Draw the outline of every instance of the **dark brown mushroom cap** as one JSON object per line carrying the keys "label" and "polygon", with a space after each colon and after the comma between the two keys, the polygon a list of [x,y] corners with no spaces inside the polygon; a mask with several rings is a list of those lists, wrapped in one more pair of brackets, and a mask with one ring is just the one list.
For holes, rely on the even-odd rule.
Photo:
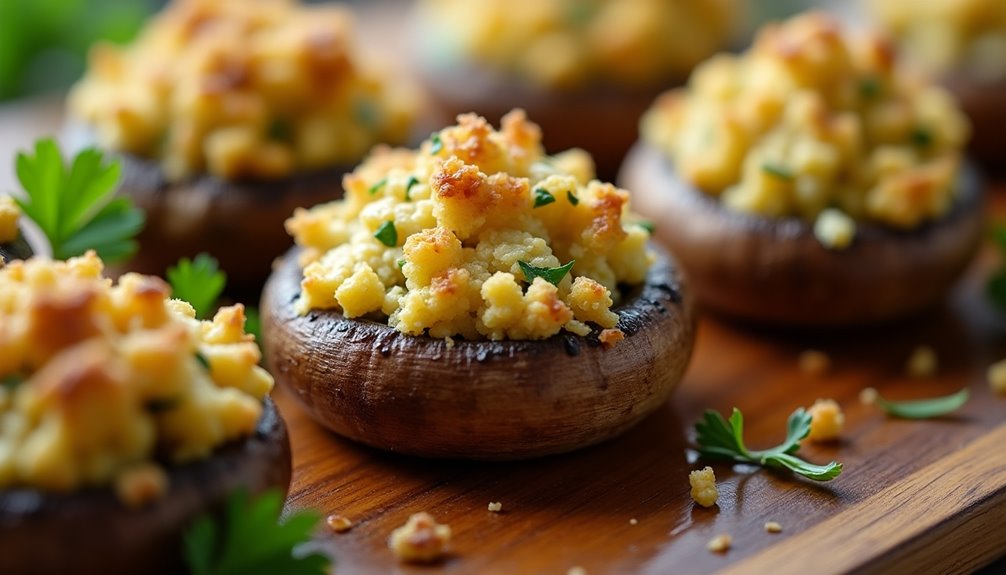
{"label": "dark brown mushroom cap", "polygon": [[405,335],[380,322],[344,318],[337,310],[312,311],[301,317],[292,306],[300,294],[301,270],[294,250],[285,257],[265,286],[261,307],[266,361],[278,382],[290,389],[316,421],[341,435],[386,450],[423,456],[497,460],[525,458],[573,450],[620,434],[664,403],[686,369],[693,345],[695,325],[690,296],[679,271],[661,249],[644,285],[635,289],[615,311],[621,316],[618,325],[626,338],[609,349],[598,342],[599,328],[585,338],[565,333],[540,341],[453,341]]}
{"label": "dark brown mushroom cap", "polygon": [[824,248],[814,235],[812,224],[797,218],[770,218],[732,211],[680,178],[663,154],[651,146],[640,143],[629,153],[619,183],[631,191],[634,209],[655,222],[657,236],[676,256],[692,282],[700,302],[710,308],[746,320],[770,324],[811,327],[835,327],[877,323],[913,314],[938,303],[967,265],[980,244],[982,192],[978,176],[969,166],[962,170],[959,195],[951,211],[941,219],[911,231],[900,231],[874,224],[858,222],[854,243],[846,249],[835,251]]}
{"label": "dark brown mushroom cap", "polygon": [[28,259],[34,255],[33,249],[25,239],[22,233],[16,239],[11,242],[5,243],[0,243],[0,258],[7,262],[15,260],[24,260]]}
{"label": "dark brown mushroom cap", "polygon": [[[161,276],[182,257],[192,257],[204,251],[217,258],[228,277],[228,285],[239,290],[257,291],[269,274],[273,260],[285,252],[292,242],[283,225],[297,207],[310,206],[342,198],[342,177],[353,169],[350,165],[337,166],[272,181],[228,181],[205,173],[179,182],[169,181],[156,161],[126,153],[114,153],[123,162],[119,193],[129,196],[146,214],[146,224],[139,236],[140,251],[129,263],[129,270]],[[74,150],[94,144],[93,136],[86,126],[72,125],[66,129],[66,137]]]}
{"label": "dark brown mushroom cap", "polygon": [[174,574],[182,572],[182,533],[199,514],[221,510],[232,491],[243,489],[253,495],[275,487],[286,494],[291,476],[291,454],[286,428],[273,402],[267,398],[263,415],[253,436],[227,445],[216,451],[210,459],[169,469],[170,490],[161,500],[141,509],[128,509],[119,501],[111,488],[96,488],[67,494],[49,493],[33,489],[0,490],[0,574],[65,575]]}
{"label": "dark brown mushroom cap", "polygon": [[955,97],[963,110],[971,121],[972,133],[969,148],[975,159],[985,168],[998,172],[1006,170],[1006,78],[995,81],[983,81],[965,74],[955,74],[943,77],[942,82]]}

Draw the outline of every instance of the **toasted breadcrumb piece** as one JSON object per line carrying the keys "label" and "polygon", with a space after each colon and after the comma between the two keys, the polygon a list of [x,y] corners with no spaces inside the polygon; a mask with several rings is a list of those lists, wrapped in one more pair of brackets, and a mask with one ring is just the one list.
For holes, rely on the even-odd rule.
{"label": "toasted breadcrumb piece", "polygon": [[629,520],[629,524],[634,526],[638,524],[638,520],[636,518],[632,518]]}
{"label": "toasted breadcrumb piece", "polygon": [[780,523],[773,521],[769,521],[764,524],[764,528],[766,532],[771,533],[778,533],[782,532],[782,527]]}
{"label": "toasted breadcrumb piece", "polygon": [[142,507],[160,499],[167,490],[169,481],[165,472],[161,466],[151,463],[144,463],[122,473],[116,478],[115,489],[118,499],[129,508],[137,508]]}
{"label": "toasted breadcrumb piece", "polygon": [[1001,395],[1006,395],[1006,359],[1004,359],[991,365],[988,369],[987,375],[990,387],[994,393]]}
{"label": "toasted breadcrumb piece", "polygon": [[350,530],[353,526],[352,520],[340,514],[331,514],[326,519],[326,524],[330,529],[332,531],[336,533],[344,533]]}
{"label": "toasted breadcrumb piece", "polygon": [[938,358],[934,350],[928,346],[923,345],[917,347],[911,354],[906,363],[906,370],[907,374],[913,377],[930,377],[936,374],[938,367]]}
{"label": "toasted breadcrumb piece", "polygon": [[502,506],[501,502],[490,502],[488,505],[488,511],[497,513],[502,511]]}
{"label": "toasted breadcrumb piece", "polygon": [[609,348],[613,346],[624,339],[624,334],[620,329],[614,328],[609,328],[601,331],[599,335],[599,340],[605,348]]}
{"label": "toasted breadcrumb piece", "polygon": [[817,377],[825,374],[831,368],[831,359],[826,353],[815,350],[805,350],[800,355],[798,361],[800,370],[805,374]]}
{"label": "toasted breadcrumb piece", "polygon": [[420,512],[410,516],[405,525],[394,530],[389,539],[389,547],[400,561],[412,563],[427,563],[434,562],[442,558],[446,552],[451,538],[451,528],[447,525],[438,524],[428,512]]}
{"label": "toasted breadcrumb piece", "polygon": [[859,395],[859,399],[862,404],[867,405],[873,405],[876,401],[878,397],[878,393],[876,389],[871,387],[867,387],[860,391]]}
{"label": "toasted breadcrumb piece", "polygon": [[839,438],[844,424],[844,415],[838,403],[831,399],[817,399],[807,412],[812,416],[810,431],[808,437],[809,441],[820,442],[834,441]]}
{"label": "toasted breadcrumb piece", "polygon": [[586,569],[580,566],[574,566],[568,570],[566,575],[587,575]]}
{"label": "toasted breadcrumb piece", "polygon": [[732,544],[732,537],[728,534],[721,534],[710,540],[707,544],[707,549],[712,552],[717,553],[724,553],[728,551]]}
{"label": "toasted breadcrumb piece", "polygon": [[716,504],[718,497],[718,491],[716,485],[714,472],[711,467],[707,466],[703,469],[690,472],[689,477],[689,482],[691,486],[690,494],[693,500],[704,507],[710,507]]}

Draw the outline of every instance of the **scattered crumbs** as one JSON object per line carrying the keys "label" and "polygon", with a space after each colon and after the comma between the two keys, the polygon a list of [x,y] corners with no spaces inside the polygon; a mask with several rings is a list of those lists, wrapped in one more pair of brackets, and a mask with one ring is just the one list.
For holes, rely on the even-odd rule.
{"label": "scattered crumbs", "polygon": [[326,519],[326,524],[330,529],[332,531],[336,533],[344,533],[350,530],[353,526],[353,522],[348,518],[342,515],[336,514],[331,514]]}
{"label": "scattered crumbs", "polygon": [[990,387],[994,393],[1001,395],[1006,395],[1006,359],[1004,359],[991,365],[988,369],[987,375]]}
{"label": "scattered crumbs", "polygon": [[766,532],[771,533],[778,533],[782,532],[782,527],[780,523],[773,521],[769,521],[764,524],[764,528]]}
{"label": "scattered crumbs", "polygon": [[859,399],[862,404],[867,405],[871,405],[875,404],[878,397],[878,393],[876,389],[871,387],[868,387],[861,390],[859,394]]}
{"label": "scattered crumbs", "polygon": [[824,375],[831,367],[831,359],[826,353],[816,350],[805,350],[800,355],[798,361],[800,371],[805,374],[817,377]]}
{"label": "scattered crumbs", "polygon": [[928,346],[923,345],[917,347],[911,354],[906,363],[906,370],[907,374],[913,377],[930,377],[936,374],[938,366],[938,359],[934,350]]}
{"label": "scattered crumbs", "polygon": [[608,328],[601,331],[598,338],[604,347],[609,348],[613,346],[624,339],[624,334],[620,329],[614,328]]}
{"label": "scattered crumbs", "polygon": [[451,529],[448,525],[438,524],[430,514],[425,512],[420,512],[410,516],[406,524],[394,530],[390,535],[388,543],[389,547],[400,561],[414,563],[431,563],[439,560],[446,554],[451,538]]}
{"label": "scattered crumbs", "polygon": [[691,471],[689,475],[689,482],[691,486],[690,495],[695,502],[704,507],[710,507],[716,504],[718,497],[718,492],[715,481],[715,474],[711,467],[707,466],[700,470]]}
{"label": "scattered crumbs", "polygon": [[721,534],[710,540],[707,544],[707,549],[712,552],[717,553],[725,553],[730,549],[732,542],[732,537],[728,534]]}
{"label": "scattered crumbs", "polygon": [[568,570],[566,575],[587,575],[586,569],[580,566],[574,566]]}
{"label": "scattered crumbs", "polygon": [[444,338],[445,346],[446,344],[447,349],[451,349],[455,346],[455,342],[453,338],[449,336],[448,336]]}
{"label": "scattered crumbs", "polygon": [[818,241],[826,248],[832,250],[844,250],[852,244],[856,233],[856,225],[853,219],[839,209],[833,208],[826,208],[820,212],[814,223],[813,232]]}
{"label": "scattered crumbs", "polygon": [[840,436],[844,425],[844,415],[838,403],[831,399],[817,399],[807,412],[811,415],[811,426],[808,439],[814,442],[825,442],[837,440]]}
{"label": "scattered crumbs", "polygon": [[629,520],[629,524],[634,526],[638,524],[638,520],[636,518],[632,518]]}
{"label": "scattered crumbs", "polygon": [[150,504],[162,498],[168,489],[169,481],[167,474],[162,467],[154,463],[142,463],[121,473],[116,480],[115,489],[119,501],[129,508],[139,508]]}
{"label": "scattered crumbs", "polygon": [[490,502],[488,505],[488,511],[492,512],[497,513],[501,512],[502,508],[502,506],[501,502]]}

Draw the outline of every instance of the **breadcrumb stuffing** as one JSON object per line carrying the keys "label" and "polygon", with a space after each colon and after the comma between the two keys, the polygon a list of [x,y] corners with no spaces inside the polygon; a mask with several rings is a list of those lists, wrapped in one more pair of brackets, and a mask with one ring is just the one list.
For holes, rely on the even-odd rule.
{"label": "breadcrumb stuffing", "polygon": [[710,540],[707,544],[707,549],[712,552],[717,553],[724,553],[728,551],[732,544],[732,537],[728,534],[721,534]]}
{"label": "breadcrumb stuffing", "polygon": [[492,512],[497,513],[501,512],[502,508],[502,506],[501,502],[490,502],[488,505],[488,511]]}
{"label": "breadcrumb stuffing", "polygon": [[162,467],[153,463],[144,463],[123,472],[116,478],[115,489],[118,499],[126,506],[132,508],[142,507],[160,499],[168,489],[169,479]]}
{"label": "breadcrumb stuffing", "polygon": [[19,236],[18,222],[20,214],[20,210],[12,197],[5,195],[0,195],[0,244],[12,242]]}
{"label": "breadcrumb stuffing", "polygon": [[838,403],[831,399],[817,399],[807,412],[812,416],[810,433],[807,438],[815,442],[824,442],[836,440],[840,437],[844,422],[844,415]]}
{"label": "breadcrumb stuffing", "polygon": [[764,528],[766,532],[771,533],[780,533],[783,529],[780,523],[773,521],[769,521],[764,524]]}
{"label": "breadcrumb stuffing", "polygon": [[856,223],[851,217],[836,208],[827,208],[820,212],[814,223],[813,229],[815,237],[824,247],[833,250],[843,250],[849,247],[853,241],[856,231]]}
{"label": "breadcrumb stuffing", "polygon": [[352,520],[340,514],[331,514],[326,519],[326,524],[330,529],[332,531],[336,533],[344,533],[350,530],[353,526]]}
{"label": "breadcrumb stuffing", "polygon": [[395,529],[389,539],[389,547],[400,561],[412,563],[427,563],[434,562],[442,558],[447,551],[451,537],[451,529],[448,525],[438,524],[428,512],[420,512],[410,516],[405,525]]}
{"label": "breadcrumb stuffing", "polygon": [[624,339],[624,334],[620,329],[614,328],[602,330],[599,335],[599,339],[604,347],[609,348],[613,346]]}
{"label": "breadcrumb stuffing", "polygon": [[988,369],[987,375],[990,387],[994,393],[1001,395],[1006,395],[1006,359],[1004,359],[991,365]]}
{"label": "breadcrumb stuffing", "polygon": [[831,359],[826,353],[815,350],[806,350],[801,353],[798,360],[800,371],[808,375],[820,376],[826,373],[831,367]]}
{"label": "breadcrumb stuffing", "polygon": [[695,502],[704,507],[710,507],[716,504],[718,497],[718,491],[716,485],[714,472],[711,467],[707,466],[703,469],[690,472],[689,477],[689,482],[691,486],[690,495]]}
{"label": "breadcrumb stuffing", "polygon": [[876,389],[871,387],[867,387],[862,390],[859,395],[859,399],[862,404],[867,405],[873,405],[876,401],[878,397],[878,393]]}
{"label": "breadcrumb stuffing", "polygon": [[938,367],[938,358],[934,350],[928,346],[923,345],[917,347],[911,354],[906,363],[906,370],[907,374],[913,377],[930,377],[936,374]]}

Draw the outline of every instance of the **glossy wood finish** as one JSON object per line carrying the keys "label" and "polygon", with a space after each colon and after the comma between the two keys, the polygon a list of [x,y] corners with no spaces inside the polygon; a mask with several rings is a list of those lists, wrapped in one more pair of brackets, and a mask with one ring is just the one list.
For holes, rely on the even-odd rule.
{"label": "glossy wood finish", "polygon": [[[898,325],[856,331],[797,334],[738,326],[710,316],[701,320],[693,363],[671,401],[624,436],[575,453],[518,463],[494,464],[418,459],[376,451],[342,439],[320,427],[284,392],[277,397],[293,436],[295,474],[288,506],[345,514],[357,524],[347,533],[320,536],[338,557],[340,574],[424,573],[497,573],[562,574],[576,564],[591,573],[706,573],[728,568],[734,573],[796,572],[823,575],[871,568],[893,573],[965,573],[1006,552],[1002,519],[1006,513],[1002,424],[1006,421],[1006,397],[992,395],[984,376],[988,365],[1006,356],[1006,320],[985,301],[982,290],[992,259],[987,252],[943,305],[926,315]],[[691,427],[706,407],[726,412],[735,405],[746,413],[748,445],[758,448],[780,442],[788,413],[821,397],[835,398],[844,408],[847,420],[842,440],[831,445],[806,445],[801,454],[815,463],[837,458],[845,464],[845,472],[831,483],[819,484],[745,466],[710,461],[719,479],[720,505],[710,509],[695,507],[689,498],[688,471],[703,466],[689,449]],[[442,564],[429,568],[399,566],[385,545],[391,530],[422,509],[454,529],[454,553]],[[968,385],[973,398],[956,415],[929,421],[895,421],[857,401],[859,390],[871,385],[893,400],[946,394]],[[904,376],[904,361],[918,344],[932,345],[941,359],[937,376],[919,380]],[[825,350],[833,360],[833,370],[819,378],[801,373],[796,363],[800,352],[811,348]],[[705,543],[720,532],[733,535],[733,548],[723,556],[707,552]],[[993,194],[999,216],[1006,215],[1005,189]],[[783,524],[783,533],[772,535],[762,529],[769,519]],[[489,501],[502,502],[503,513],[487,512]]]}
{"label": "glossy wood finish", "polygon": [[977,174],[968,166],[962,171],[959,196],[948,214],[917,229],[904,232],[869,223],[858,223],[854,243],[844,250],[827,250],[815,237],[812,224],[798,218],[769,218],[730,210],[681,179],[661,152],[648,145],[637,144],[631,151],[620,176],[619,184],[632,192],[633,208],[655,223],[657,237],[675,253],[694,285],[697,299],[711,309],[744,319],[768,324],[810,327],[836,327],[873,324],[907,316],[930,308],[940,301],[969,263],[977,249],[982,232],[981,185]]}
{"label": "glossy wood finish", "polygon": [[44,493],[31,489],[0,490],[0,574],[62,575],[66,574],[93,575],[175,574],[181,571],[182,531],[198,516],[210,511],[222,510],[230,494],[239,488],[255,495],[269,489],[288,490],[291,474],[290,445],[286,428],[273,402],[267,399],[262,417],[254,434],[246,439],[223,446],[208,460],[169,469],[169,490],[163,499],[140,509],[128,509],[119,502],[111,488],[97,488],[69,494]]}
{"label": "glossy wood finish", "polygon": [[601,344],[597,327],[586,338],[564,333],[541,341],[453,341],[407,336],[382,323],[366,320],[348,320],[335,310],[313,311],[302,317],[292,307],[300,292],[301,273],[295,250],[286,256],[267,284],[261,306],[266,364],[279,383],[290,389],[318,422],[342,435],[376,447],[416,455],[488,460],[510,460],[568,451],[590,445],[624,432],[665,402],[685,371],[693,347],[695,322],[690,292],[665,251],[656,249],[657,258],[643,286],[627,294],[625,303],[616,309],[625,339],[610,348]]}

